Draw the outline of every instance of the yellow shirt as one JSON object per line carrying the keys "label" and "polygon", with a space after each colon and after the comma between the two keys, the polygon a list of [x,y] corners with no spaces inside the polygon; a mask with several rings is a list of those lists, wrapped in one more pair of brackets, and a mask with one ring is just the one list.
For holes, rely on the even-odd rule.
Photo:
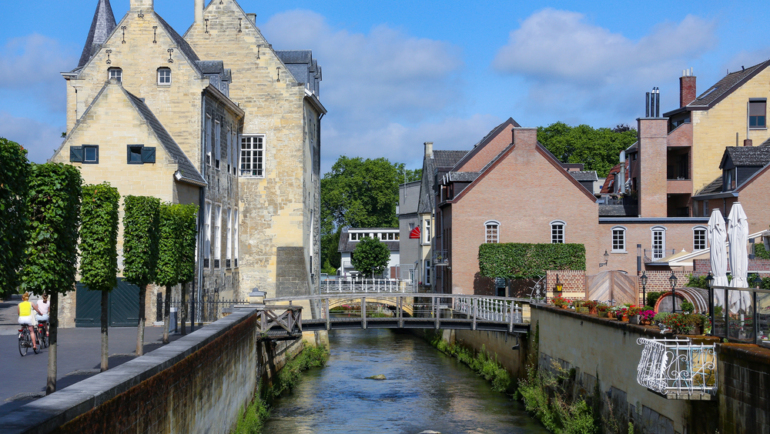
{"label": "yellow shirt", "polygon": [[32,306],[30,302],[26,301],[25,302],[21,302],[19,305],[19,315],[20,317],[24,317],[31,316],[32,310]]}

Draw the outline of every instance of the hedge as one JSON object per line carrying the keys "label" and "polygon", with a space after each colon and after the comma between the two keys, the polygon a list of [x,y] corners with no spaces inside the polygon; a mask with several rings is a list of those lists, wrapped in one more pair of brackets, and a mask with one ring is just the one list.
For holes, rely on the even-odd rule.
{"label": "hedge", "polygon": [[534,278],[545,275],[547,270],[586,270],[585,248],[584,244],[542,244],[508,243],[496,244],[490,243],[480,245],[478,254],[480,273],[483,277],[496,278]]}
{"label": "hedge", "polygon": [[0,192],[0,248],[0,299],[4,293],[11,293],[16,291],[19,283],[18,274],[22,266],[26,244],[25,232],[26,224],[26,203],[28,191],[28,180],[30,173],[30,164],[27,158],[27,152],[23,147],[16,143],[3,138],[0,138]]}

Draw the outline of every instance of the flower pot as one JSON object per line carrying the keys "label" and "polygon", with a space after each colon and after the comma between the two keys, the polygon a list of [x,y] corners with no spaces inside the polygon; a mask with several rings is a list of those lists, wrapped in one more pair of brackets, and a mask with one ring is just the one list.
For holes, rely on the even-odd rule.
{"label": "flower pot", "polygon": [[640,319],[639,315],[635,315],[629,318],[629,323],[638,325],[639,323],[640,325]]}
{"label": "flower pot", "polygon": [[646,326],[652,325],[651,324],[651,320],[640,320],[640,324]]}

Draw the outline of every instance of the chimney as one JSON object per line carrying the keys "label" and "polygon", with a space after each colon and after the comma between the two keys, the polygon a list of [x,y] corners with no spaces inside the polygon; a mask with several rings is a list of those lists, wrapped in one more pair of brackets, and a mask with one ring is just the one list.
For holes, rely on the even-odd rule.
{"label": "chimney", "polygon": [[202,25],[204,20],[203,19],[204,3],[205,5],[204,0],[195,0],[194,7],[194,20],[195,24]]}
{"label": "chimney", "polygon": [[744,141],[744,145],[745,147],[749,147],[753,146],[753,141],[750,139],[745,139]]}
{"label": "chimney", "polygon": [[256,24],[256,20],[257,14],[255,13],[246,13],[247,17],[252,23]]}
{"label": "chimney", "polygon": [[684,107],[696,99],[697,96],[696,91],[696,77],[692,75],[692,68],[688,69],[689,70],[684,70],[682,75],[680,78],[680,107]]}
{"label": "chimney", "polygon": [[537,140],[537,128],[513,128],[513,140],[514,146],[518,149],[530,149],[534,150],[536,148]]}
{"label": "chimney", "polygon": [[154,0],[130,0],[130,9],[133,10],[151,11],[154,10]]}
{"label": "chimney", "polygon": [[424,145],[425,157],[430,158],[434,157],[433,156],[433,142],[424,142]]}

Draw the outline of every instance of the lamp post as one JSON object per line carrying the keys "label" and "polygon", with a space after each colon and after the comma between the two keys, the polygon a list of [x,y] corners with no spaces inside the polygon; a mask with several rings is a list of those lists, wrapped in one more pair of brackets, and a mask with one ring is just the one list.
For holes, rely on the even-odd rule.
{"label": "lamp post", "polygon": [[709,312],[711,323],[711,335],[714,335],[715,321],[714,323],[715,318],[714,313],[714,302],[713,285],[714,279],[713,275],[710,270],[706,278],[709,294]]}
{"label": "lamp post", "polygon": [[676,298],[675,288],[678,280],[673,270],[672,271],[670,278],[669,276],[669,281],[671,285],[672,291],[672,313],[676,313],[675,302],[675,296]]}
{"label": "lamp post", "polygon": [[643,288],[643,299],[642,306],[646,305],[646,285],[648,281],[648,277],[646,275],[646,269],[640,277],[640,283],[642,284]]}

